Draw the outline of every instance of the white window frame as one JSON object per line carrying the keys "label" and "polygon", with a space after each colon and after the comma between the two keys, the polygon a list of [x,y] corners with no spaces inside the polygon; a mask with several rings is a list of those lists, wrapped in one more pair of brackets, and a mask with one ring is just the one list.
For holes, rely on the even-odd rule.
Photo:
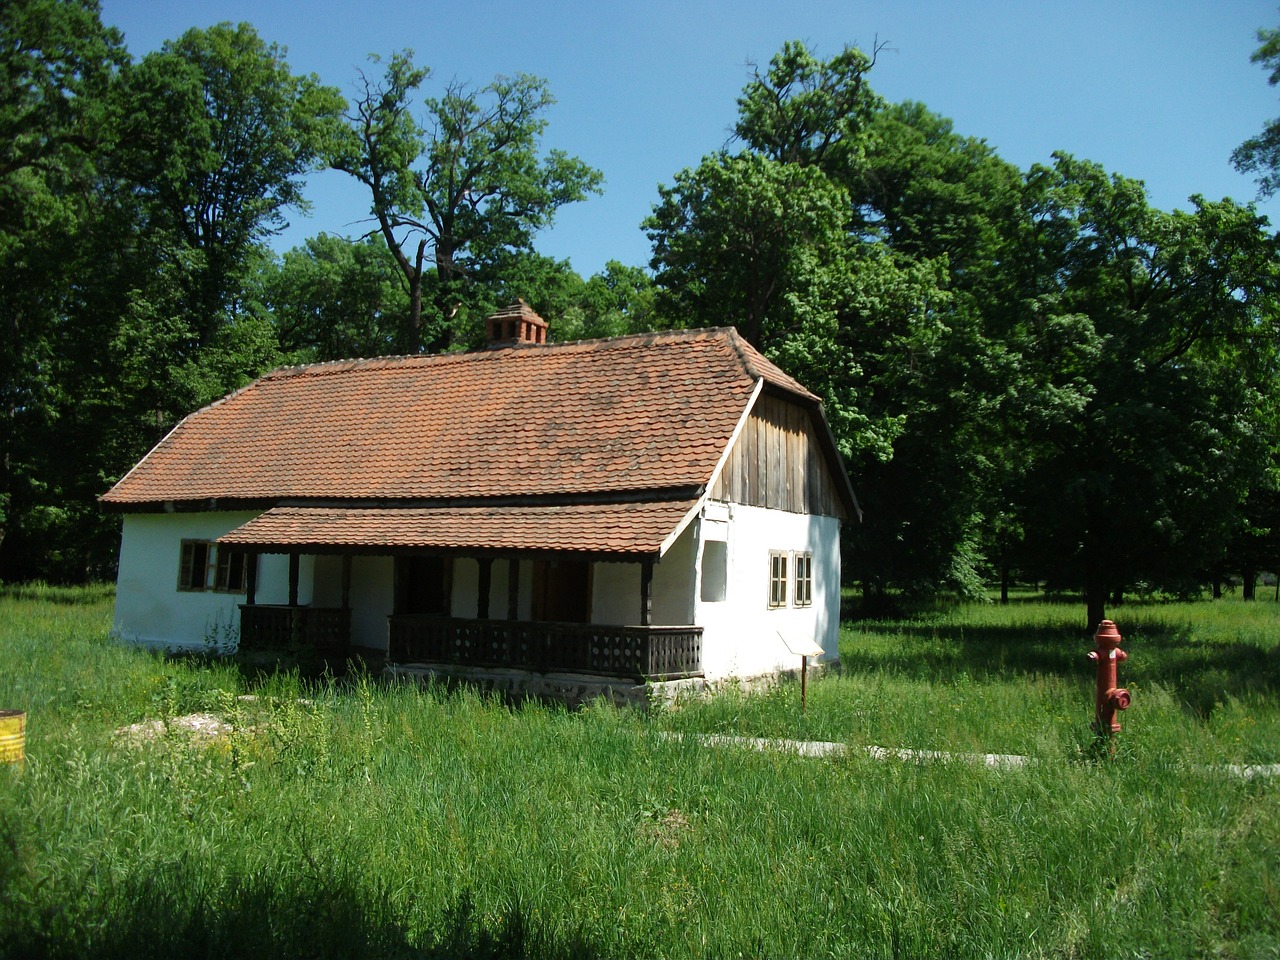
{"label": "white window frame", "polygon": [[784,551],[769,551],[769,575],[767,599],[769,609],[782,609],[787,606],[789,590],[788,577],[790,554]]}
{"label": "white window frame", "polygon": [[813,555],[811,551],[798,551],[793,555],[792,566],[794,581],[794,587],[792,593],[792,603],[795,608],[806,608],[812,606],[813,572]]}

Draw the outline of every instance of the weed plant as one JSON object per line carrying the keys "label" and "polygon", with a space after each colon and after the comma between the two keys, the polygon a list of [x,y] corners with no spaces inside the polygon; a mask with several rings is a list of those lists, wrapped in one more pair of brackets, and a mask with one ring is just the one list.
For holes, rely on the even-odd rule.
{"label": "weed plant", "polygon": [[[756,696],[735,693],[648,714],[596,705],[576,712],[542,704],[509,705],[470,689],[383,683],[358,672],[342,680],[246,675],[229,664],[166,660],[107,640],[108,598],[89,594],[77,602],[0,593],[0,705],[29,711],[26,766],[0,771],[0,957],[319,957],[1276,956],[1280,939],[1280,783],[1223,774],[1216,763],[1276,761],[1275,640],[1256,609],[1158,608],[1119,621],[1132,657],[1122,676],[1136,692],[1114,759],[1090,759],[1086,729],[1092,688],[1080,629],[1059,610],[967,608],[928,619],[850,625],[842,635],[846,672],[812,684],[808,714],[800,716],[796,684]],[[1024,752],[1036,763],[999,771],[964,763],[875,761],[861,751],[822,760],[706,745],[671,732],[806,737],[956,751]],[[181,718],[206,711],[230,725],[212,737],[189,732]],[[149,736],[120,731],[159,719]]]}

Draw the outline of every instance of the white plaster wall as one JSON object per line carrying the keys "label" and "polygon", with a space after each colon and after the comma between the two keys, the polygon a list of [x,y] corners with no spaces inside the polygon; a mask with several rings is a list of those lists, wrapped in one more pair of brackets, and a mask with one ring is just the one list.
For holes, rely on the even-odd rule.
{"label": "white plaster wall", "polygon": [[652,587],[653,603],[653,626],[678,626],[696,623],[695,594],[698,587],[696,572],[698,549],[697,520],[689,525],[654,568]]}
{"label": "white plaster wall", "polygon": [[368,648],[386,653],[388,649],[389,635],[388,618],[393,611],[394,591],[393,558],[384,556],[357,556],[353,558],[350,597],[351,609],[351,643],[356,646]]}
{"label": "white plaster wall", "polygon": [[[800,658],[792,655],[778,633],[794,642],[812,640],[824,649],[823,662],[838,661],[840,566],[839,521],[833,518],[809,516],[734,504],[726,533],[718,524],[712,537],[726,536],[728,545],[728,576],[725,601],[707,602],[700,600],[701,538],[697,522],[691,526],[699,580],[694,594],[695,622],[703,626],[703,665],[707,679],[757,675],[778,670],[800,668]],[[769,559],[770,551],[807,552],[813,553],[813,603],[805,608],[793,607],[794,570],[789,563],[788,607],[777,609],[768,608]]]}
{"label": "white plaster wall", "polygon": [[[255,511],[166,514],[129,514],[124,516],[113,629],[122,639],[160,649],[181,650],[204,650],[210,641],[233,642],[238,638],[238,607],[245,599],[243,594],[202,591],[181,591],[177,589],[182,539],[212,540],[253,519]],[[259,596],[264,602],[262,585],[269,584],[272,573],[263,565],[259,571]],[[284,568],[284,589],[287,594],[287,561]]]}
{"label": "white plaster wall", "polygon": [[[260,554],[259,559],[259,569],[258,590],[254,602],[261,604],[287,604],[289,600],[289,557],[284,554]],[[303,605],[329,605],[315,599],[314,591],[315,564],[317,557],[302,555],[299,559],[299,573],[298,604]]]}
{"label": "white plaster wall", "polygon": [[640,623],[640,564],[628,563],[601,562],[592,564],[592,596],[591,607],[593,623],[612,625],[635,625]]}
{"label": "white plaster wall", "polygon": [[454,558],[452,566],[452,583],[449,613],[454,617],[476,619],[478,610],[479,562],[471,558]]}

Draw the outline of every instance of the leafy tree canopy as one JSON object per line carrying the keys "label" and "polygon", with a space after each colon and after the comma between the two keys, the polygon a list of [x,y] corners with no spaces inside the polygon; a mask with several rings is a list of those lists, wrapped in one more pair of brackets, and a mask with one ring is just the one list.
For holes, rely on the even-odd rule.
{"label": "leafy tree canopy", "polygon": [[[352,175],[370,190],[372,217],[407,284],[410,301],[407,322],[400,339],[404,352],[439,351],[454,342],[453,321],[471,305],[479,287],[496,282],[501,267],[511,256],[532,252],[534,235],[552,222],[556,209],[599,190],[601,175],[582,161],[557,150],[540,152],[546,111],[554,101],[544,80],[526,75],[499,77],[480,89],[456,82],[447,85],[440,96],[424,98],[421,120],[412,103],[431,71],[415,65],[410,51],[392,54],[378,79],[361,74],[361,92],[351,105],[346,126],[334,136],[329,148],[329,164]],[[429,297],[432,309],[424,313],[424,297]]]}
{"label": "leafy tree canopy", "polygon": [[[1267,122],[1260,133],[1244,141],[1232,154],[1232,162],[1240,172],[1256,174],[1258,179],[1260,196],[1270,197],[1280,190],[1280,117]],[[1273,86],[1280,84],[1280,29],[1263,28],[1257,32],[1260,45],[1250,58],[1252,62],[1261,64],[1270,71],[1268,83]]]}

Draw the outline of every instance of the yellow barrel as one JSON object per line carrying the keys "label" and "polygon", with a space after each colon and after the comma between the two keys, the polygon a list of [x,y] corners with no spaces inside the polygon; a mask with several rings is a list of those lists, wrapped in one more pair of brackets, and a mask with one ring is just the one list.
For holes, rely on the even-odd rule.
{"label": "yellow barrel", "polygon": [[25,758],[25,712],[16,710],[0,710],[0,763],[22,763]]}

